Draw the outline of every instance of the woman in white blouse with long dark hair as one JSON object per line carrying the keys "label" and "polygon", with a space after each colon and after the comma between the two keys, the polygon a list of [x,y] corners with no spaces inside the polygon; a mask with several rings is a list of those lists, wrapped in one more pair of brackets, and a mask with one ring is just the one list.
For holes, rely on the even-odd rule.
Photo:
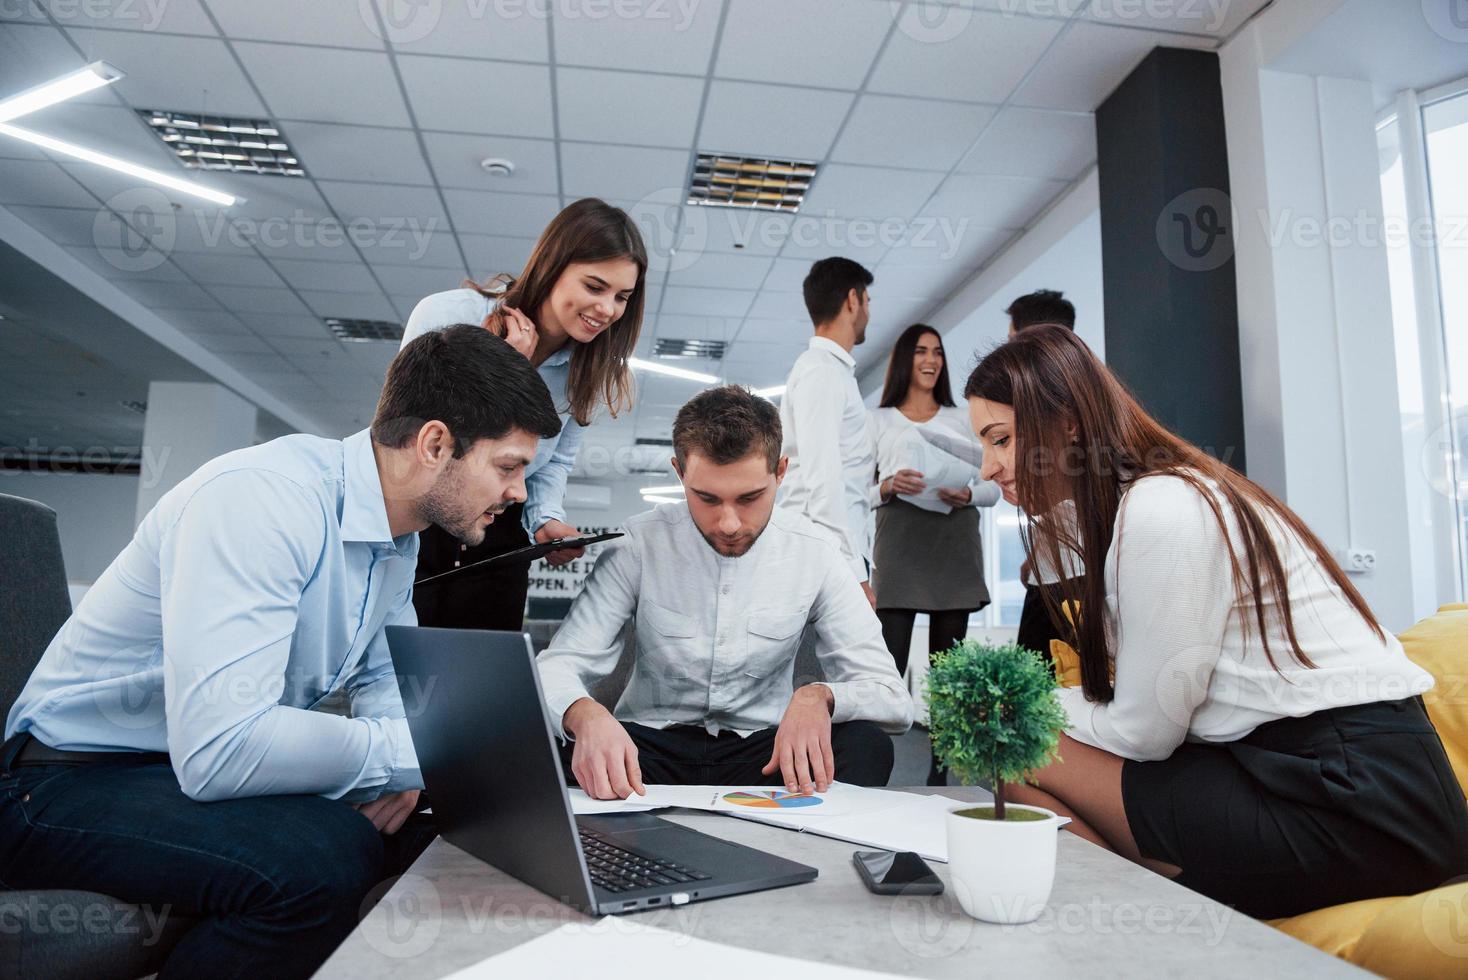
{"label": "woman in white blouse with long dark hair", "polygon": [[[965,637],[969,616],[990,603],[984,578],[979,506],[992,506],[1001,496],[997,486],[979,478],[977,468],[936,446],[928,436],[975,446],[966,410],[954,403],[941,337],[931,325],[913,324],[902,333],[892,350],[879,407],[869,413],[869,426],[878,461],[877,481],[871,491],[876,531],[873,550],[872,584],[884,638],[900,675],[905,671],[917,613],[929,615],[928,647],[931,654],[949,649]],[[947,780],[935,762],[928,783],[939,786]]]}
{"label": "woman in white blouse with long dark hair", "polygon": [[1416,893],[1468,872],[1468,806],[1420,698],[1434,678],[1408,660],[1398,640],[1385,630],[1321,540],[1283,502],[1149,417],[1114,376],[1073,333],[1058,326],[1029,329],[984,357],[965,385],[973,426],[985,448],[983,471],[1029,516],[1073,505],[1073,521],[1030,521],[1026,551],[1059,567],[1062,551],[1078,553],[1089,574],[1061,583],[1062,601],[1077,604],[1081,685],[1060,691],[1070,721],[1056,760],[1015,791],[1015,798],[1073,817],[1072,831],[1255,917],[1275,918],[1355,900]]}

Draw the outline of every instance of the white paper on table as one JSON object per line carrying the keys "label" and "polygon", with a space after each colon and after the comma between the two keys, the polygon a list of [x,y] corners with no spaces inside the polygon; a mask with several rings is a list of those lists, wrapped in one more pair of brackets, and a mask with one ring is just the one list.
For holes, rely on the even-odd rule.
{"label": "white paper on table", "polygon": [[606,917],[592,923],[571,923],[452,974],[445,980],[501,980],[506,977],[594,977],[598,980],[645,980],[668,977],[683,980],[732,976],[799,977],[803,980],[876,980],[896,975],[789,957],[707,941],[626,918]]}
{"label": "white paper on table", "polygon": [[850,805],[843,800],[843,793],[856,788],[837,782],[824,794],[814,794],[822,803],[785,809],[748,807],[726,801],[725,796],[736,793],[785,795],[782,789],[765,787],[697,785],[646,785],[647,794],[634,794],[625,800],[596,801],[579,789],[569,790],[574,814],[583,815],[628,812],[639,812],[667,807],[678,807],[716,812],[741,813],[756,809],[760,812],[772,812],[792,815],[800,819],[841,815],[850,812]]}
{"label": "white paper on table", "polygon": [[739,817],[788,829],[816,834],[884,850],[914,852],[927,859],[946,863],[948,859],[945,814],[951,810],[983,804],[967,803],[939,795],[930,796],[889,790],[850,787],[849,802],[852,812],[820,821],[806,821],[791,818],[792,811],[750,811],[734,814]]}

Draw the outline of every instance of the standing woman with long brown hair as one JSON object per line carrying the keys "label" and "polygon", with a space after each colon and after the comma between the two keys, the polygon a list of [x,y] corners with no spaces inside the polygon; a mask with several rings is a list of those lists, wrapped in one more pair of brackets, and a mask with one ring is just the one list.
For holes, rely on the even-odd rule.
{"label": "standing woman with long brown hair", "polygon": [[[1079,554],[1089,575],[1063,584],[1064,602],[1075,604],[1082,685],[1060,691],[1070,722],[1058,758],[1013,796],[1072,817],[1075,832],[1252,916],[1273,918],[1360,899],[1416,893],[1468,872],[1468,807],[1419,696],[1434,684],[1381,625],[1319,538],[1281,500],[1153,421],[1084,343],[1061,327],[1038,327],[993,350],[974,370],[964,388],[974,428],[985,448],[983,470],[1026,515],[1028,555],[1059,567],[1063,549]],[[1045,521],[1042,516],[1063,505],[1074,507],[1071,521]],[[1059,602],[1046,598],[1052,620],[1062,620]]]}
{"label": "standing woman with long brown hair", "polygon": [[[973,438],[966,410],[954,403],[942,338],[933,327],[917,322],[902,332],[891,353],[879,407],[870,411],[868,421],[878,466],[870,501],[875,513],[872,583],[885,642],[900,675],[906,670],[917,613],[927,613],[929,654],[950,649],[966,636],[970,614],[988,605],[978,507],[995,505],[1001,493],[996,485],[979,479],[977,470],[930,444],[923,431],[972,444]],[[928,785],[946,785],[946,772],[934,760],[927,778]]]}
{"label": "standing woman with long brown hair", "polygon": [[[430,295],[418,303],[405,326],[403,345],[423,333],[462,323],[479,324],[503,337],[532,361],[551,392],[563,424],[558,438],[540,440],[535,458],[526,471],[526,500],[496,516],[480,546],[465,546],[436,526],[420,533],[418,579],[524,546],[577,536],[576,528],[568,523],[563,502],[567,481],[581,445],[583,430],[603,406],[614,416],[632,404],[632,382],[629,365],[640,331],[644,306],[647,254],[639,230],[625,211],[590,197],[563,208],[540,235],[520,276],[498,275],[482,284],[466,281],[461,288]],[[415,591],[414,601],[421,624],[441,627],[519,630],[522,626],[531,566],[516,565],[458,582],[450,580]],[[553,566],[581,557],[581,549],[561,549],[546,557]]]}

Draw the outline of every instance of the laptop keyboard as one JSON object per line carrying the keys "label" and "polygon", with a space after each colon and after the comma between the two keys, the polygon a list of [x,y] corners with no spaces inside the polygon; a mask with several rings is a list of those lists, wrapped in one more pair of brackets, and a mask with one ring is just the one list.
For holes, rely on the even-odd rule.
{"label": "laptop keyboard", "polygon": [[617,846],[601,835],[578,827],[582,846],[593,883],[603,889],[615,893],[665,885],[672,885],[707,880],[712,876],[698,869],[641,855]]}

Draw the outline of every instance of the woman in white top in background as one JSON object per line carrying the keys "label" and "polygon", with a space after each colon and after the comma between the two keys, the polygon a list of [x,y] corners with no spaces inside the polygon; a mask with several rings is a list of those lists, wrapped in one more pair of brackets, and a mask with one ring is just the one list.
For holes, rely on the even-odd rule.
{"label": "woman in white top in background", "polygon": [[[416,305],[404,330],[403,345],[425,332],[463,323],[479,324],[504,338],[530,359],[549,388],[563,425],[558,437],[541,440],[535,458],[526,471],[526,501],[508,510],[488,528],[483,544],[470,548],[434,526],[420,534],[419,579],[529,544],[528,534],[539,544],[578,535],[567,519],[562,499],[581,444],[583,429],[603,405],[614,415],[632,404],[632,384],[628,362],[638,340],[644,305],[647,256],[640,232],[626,212],[592,197],[569,205],[543,230],[520,276],[499,275],[482,285],[467,281],[461,288],[430,295]],[[519,630],[522,625],[531,565],[519,564],[460,582],[450,580],[414,592],[420,624],[440,627]],[[561,549],[546,557],[557,566],[581,557],[582,549]]]}
{"label": "woman in white top in background", "polygon": [[[976,448],[966,409],[954,405],[941,337],[930,325],[913,324],[898,339],[890,357],[880,407],[869,412],[868,423],[878,462],[877,481],[870,494],[875,516],[872,583],[884,639],[900,674],[905,673],[916,615],[921,612],[929,615],[928,647],[930,654],[950,649],[965,637],[970,614],[987,606],[990,598],[984,578],[979,506],[991,506],[999,500],[1000,488],[979,478],[977,468],[933,446],[922,434],[923,429]],[[934,763],[929,773],[928,785],[946,785],[946,774]]]}
{"label": "woman in white top in background", "polygon": [[1058,758],[1014,796],[1072,817],[1075,832],[1253,916],[1273,918],[1360,899],[1416,893],[1468,872],[1468,807],[1419,696],[1434,683],[1380,624],[1322,542],[1282,501],[1152,420],[1083,342],[1060,326],[1029,329],[984,357],[964,386],[974,427],[986,449],[983,470],[1025,514],[1044,514],[1065,500],[1074,505],[1074,522],[1030,522],[1026,551],[1058,568],[1062,550],[1078,552],[1089,574],[1061,586],[1077,604],[1082,686],[1060,691],[1070,721]]}

